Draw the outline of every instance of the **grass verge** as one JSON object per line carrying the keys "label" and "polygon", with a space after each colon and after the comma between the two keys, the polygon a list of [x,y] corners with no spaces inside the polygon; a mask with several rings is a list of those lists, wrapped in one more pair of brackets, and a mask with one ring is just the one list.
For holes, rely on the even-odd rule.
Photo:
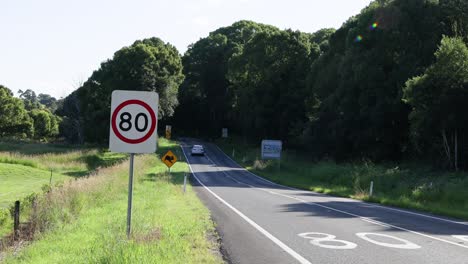
{"label": "grass verge", "polygon": [[[95,148],[77,148],[73,146],[36,143],[14,142],[0,142],[0,162],[0,238],[11,232],[13,223],[10,215],[10,211],[13,206],[14,201],[19,200],[26,204],[31,201],[31,197],[48,190],[54,186],[60,185],[69,180],[79,177],[85,176],[101,168],[111,166],[126,159],[128,155],[117,153],[113,153]],[[22,212],[22,219],[29,216],[27,212]],[[26,207],[22,205],[22,211]]]}
{"label": "grass verge", "polygon": [[[125,236],[126,222],[128,171],[128,162],[100,170],[94,177],[80,178],[65,185],[59,190],[52,191],[40,202],[39,221],[47,221],[37,240],[17,253],[10,249],[5,259],[5,263],[179,263],[221,263],[222,259],[217,254],[217,243],[206,238],[214,232],[214,225],[210,218],[209,212],[203,205],[189,186],[185,195],[182,191],[183,174],[188,170],[186,163],[178,162],[171,168],[171,175],[156,155],[137,155],[135,159],[135,173],[132,230],[132,236],[129,241]],[[160,139],[161,146],[159,154],[170,148],[179,148],[176,144]]]}
{"label": "grass verge", "polygon": [[[375,164],[369,161],[338,164],[332,161],[315,161],[305,155],[292,150],[283,151],[281,163],[277,161],[260,161],[260,144],[256,146],[242,143],[238,140],[229,139],[216,142],[226,153],[244,167],[256,174],[277,183],[288,186],[333,195],[358,199],[394,206],[419,210],[468,220],[468,174],[464,172],[447,172],[434,170],[429,165],[412,163],[394,164]],[[374,193],[372,197],[369,196],[370,181],[374,181]]]}

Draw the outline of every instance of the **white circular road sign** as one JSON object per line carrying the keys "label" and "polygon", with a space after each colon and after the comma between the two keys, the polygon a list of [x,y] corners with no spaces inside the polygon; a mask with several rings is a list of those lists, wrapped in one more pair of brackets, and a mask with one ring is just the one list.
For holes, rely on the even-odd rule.
{"label": "white circular road sign", "polygon": [[156,145],[158,98],[158,94],[153,92],[129,91],[116,90],[112,93],[109,147],[111,151],[129,153],[152,153],[156,151]]}

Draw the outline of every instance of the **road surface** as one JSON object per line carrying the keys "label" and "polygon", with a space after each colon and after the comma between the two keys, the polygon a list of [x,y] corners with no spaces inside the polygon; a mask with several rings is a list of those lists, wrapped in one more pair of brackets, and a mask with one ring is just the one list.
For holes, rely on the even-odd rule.
{"label": "road surface", "polygon": [[[192,171],[193,185],[199,196],[211,212],[222,240],[224,253],[230,262],[251,264],[256,263],[360,263],[448,263],[468,264],[468,223],[442,217],[377,205],[349,199],[329,196],[274,184],[243,169],[214,145],[192,140],[182,141],[182,147]],[[190,156],[190,147],[194,144],[204,144],[206,152],[205,156]]]}

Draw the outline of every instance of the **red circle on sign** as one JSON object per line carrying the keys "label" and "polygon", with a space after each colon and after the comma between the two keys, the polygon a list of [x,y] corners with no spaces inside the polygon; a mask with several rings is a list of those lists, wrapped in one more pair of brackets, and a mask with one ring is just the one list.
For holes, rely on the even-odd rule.
{"label": "red circle on sign", "polygon": [[[153,111],[149,105],[142,101],[138,100],[127,100],[117,106],[113,113],[111,120],[112,125],[112,129],[117,137],[121,140],[126,143],[132,144],[136,144],[141,143],[147,140],[153,133],[156,127],[157,121],[155,113]],[[139,105],[143,107],[149,112],[151,119],[152,123],[150,128],[147,134],[146,134],[142,137],[138,139],[130,139],[122,135],[118,129],[117,128],[116,121],[117,115],[122,108],[131,104],[135,104]]]}

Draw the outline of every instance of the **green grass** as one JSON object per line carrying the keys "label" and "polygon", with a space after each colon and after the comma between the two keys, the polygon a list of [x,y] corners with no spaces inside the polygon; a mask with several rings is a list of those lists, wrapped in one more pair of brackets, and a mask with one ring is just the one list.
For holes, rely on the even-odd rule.
{"label": "green grass", "polygon": [[[426,164],[409,163],[395,164],[377,164],[367,161],[338,164],[332,161],[316,161],[304,154],[291,150],[283,151],[281,163],[277,161],[260,161],[260,146],[243,144],[238,140],[231,140],[218,141],[217,143],[230,157],[234,153],[234,160],[254,173],[277,183],[301,189],[334,195],[352,198],[405,208],[410,208],[468,220],[468,173],[464,172],[455,173],[435,170]],[[372,180],[374,184],[374,195],[369,198],[369,187]]]}
{"label": "green grass", "polygon": [[0,152],[13,152],[18,153],[24,155],[34,155],[46,153],[53,153],[57,154],[77,151],[78,150],[83,150],[94,149],[94,146],[82,145],[57,144],[35,142],[33,141],[29,142],[27,141],[9,140],[3,140],[0,144]]}
{"label": "green grass", "polygon": [[[2,184],[0,186],[0,208],[5,208],[11,206],[14,201],[21,199],[26,196],[35,191],[40,191],[42,186],[45,184],[49,184],[51,173],[48,171],[16,164],[8,164],[0,163],[0,180]],[[69,177],[62,174],[53,174],[53,183],[58,182],[62,182]]]}
{"label": "green grass", "polygon": [[179,146],[171,142],[160,140],[159,155],[136,155],[135,160],[135,174],[132,227],[132,237],[129,241],[125,236],[126,220],[128,171],[128,162],[100,170],[96,176],[78,179],[63,187],[62,191],[54,192],[40,203],[44,217],[49,222],[38,220],[41,224],[49,227],[41,233],[38,240],[22,250],[15,256],[9,252],[4,263],[181,263],[222,263],[221,258],[212,252],[217,250],[217,243],[209,239],[210,234],[214,234],[214,225],[210,218],[209,211],[205,208],[189,185],[185,195],[182,191],[183,174],[189,169],[185,162],[178,162],[172,168],[172,174],[167,173],[167,168],[159,161],[159,156],[168,149],[175,150]]}
{"label": "green grass", "polygon": [[58,185],[75,178],[87,175],[96,170],[103,167],[108,167],[120,162],[128,157],[124,154],[107,152],[96,148],[80,148],[76,149],[75,146],[57,145],[51,145],[35,143],[15,142],[0,142],[0,150],[9,150],[0,153],[0,238],[11,232],[12,226],[12,220],[9,214],[9,210],[13,205],[14,201],[18,200],[22,200],[33,193],[42,193],[45,186],[52,183],[52,186]]}
{"label": "green grass", "polygon": [[[106,152],[98,149],[76,150],[68,149],[68,152],[46,152],[51,151],[52,147],[44,147],[44,152],[40,153],[36,149],[33,154],[24,155],[18,152],[0,152],[0,183],[0,208],[4,208],[9,206],[15,201],[33,192],[38,192],[44,184],[49,184],[52,175],[52,183],[62,182],[73,177],[85,176],[98,168],[111,166],[126,159],[127,155],[118,153]],[[5,147],[1,142],[0,146]],[[12,142],[6,145],[11,146]],[[62,146],[60,150],[65,149]],[[36,148],[34,144],[32,148]]]}

